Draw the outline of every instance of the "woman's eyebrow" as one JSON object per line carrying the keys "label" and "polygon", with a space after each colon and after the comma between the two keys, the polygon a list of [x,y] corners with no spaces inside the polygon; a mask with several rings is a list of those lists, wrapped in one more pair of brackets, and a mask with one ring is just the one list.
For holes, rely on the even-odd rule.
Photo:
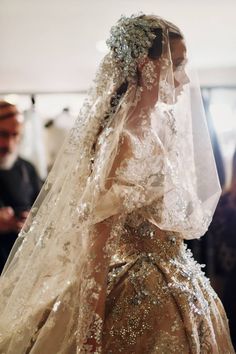
{"label": "woman's eyebrow", "polygon": [[179,58],[174,59],[174,63],[178,65],[184,63],[182,64],[186,64],[188,62],[187,58],[183,57],[179,57]]}

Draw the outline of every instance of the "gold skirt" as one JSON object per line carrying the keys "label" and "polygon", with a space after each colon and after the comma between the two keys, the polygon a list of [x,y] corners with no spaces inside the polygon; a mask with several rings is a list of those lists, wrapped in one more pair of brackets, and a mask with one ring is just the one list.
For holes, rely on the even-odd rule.
{"label": "gold skirt", "polygon": [[117,261],[111,266],[109,274],[109,282],[103,333],[103,353],[110,354],[169,354],[176,353],[181,354],[190,353],[203,354],[207,353],[224,354],[230,354],[234,353],[229,334],[228,323],[222,304],[198,265],[192,258],[189,251],[185,247],[182,241],[176,243],[168,239],[163,249],[163,242],[159,252],[135,254],[127,255],[127,259],[122,255],[122,261]]}

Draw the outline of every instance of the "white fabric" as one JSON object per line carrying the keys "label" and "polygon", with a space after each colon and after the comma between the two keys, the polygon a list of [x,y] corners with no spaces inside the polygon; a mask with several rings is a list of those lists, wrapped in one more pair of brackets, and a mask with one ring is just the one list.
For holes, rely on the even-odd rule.
{"label": "white fabric", "polygon": [[31,108],[31,109],[24,111],[24,129],[22,138],[20,146],[20,155],[24,158],[32,163],[35,167],[41,178],[45,180],[47,176],[46,155],[44,146],[44,142],[42,122],[42,117],[36,112],[35,108]]}
{"label": "white fabric", "polygon": [[69,131],[73,126],[76,118],[69,113],[70,112],[64,111],[62,113],[57,116],[53,118],[53,122],[52,123],[49,127],[45,128],[44,132],[47,161],[48,170],[50,170],[55,160],[59,150],[65,139]]}

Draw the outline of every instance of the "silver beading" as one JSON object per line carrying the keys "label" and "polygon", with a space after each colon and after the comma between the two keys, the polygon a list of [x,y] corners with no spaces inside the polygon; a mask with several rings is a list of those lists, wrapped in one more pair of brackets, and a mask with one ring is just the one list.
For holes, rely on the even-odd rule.
{"label": "silver beading", "polygon": [[114,60],[122,70],[123,75],[125,79],[135,77],[137,74],[137,64],[139,59],[144,58],[148,55],[148,51],[151,46],[156,35],[153,30],[160,27],[157,20],[153,20],[147,19],[141,15],[133,15],[129,17],[121,16],[116,25],[112,27],[110,33],[111,33],[110,37],[106,42],[108,46],[112,51]]}

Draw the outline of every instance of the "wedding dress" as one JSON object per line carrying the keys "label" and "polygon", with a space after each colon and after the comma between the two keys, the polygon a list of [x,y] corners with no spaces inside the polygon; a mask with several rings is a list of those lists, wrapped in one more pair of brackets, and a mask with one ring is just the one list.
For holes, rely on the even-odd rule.
{"label": "wedding dress", "polygon": [[0,352],[7,354],[137,353],[168,354],[207,353],[230,354],[234,352],[229,335],[226,315],[220,301],[198,265],[184,245],[184,239],[197,238],[204,234],[211,220],[220,194],[220,190],[212,151],[203,113],[199,89],[194,84],[194,79],[186,73],[186,49],[182,34],[176,26],[158,17],[152,16],[133,16],[121,18],[116,26],[112,28],[109,41],[110,51],[101,64],[93,87],[73,128],[68,136],[11,254],[0,281]]}

